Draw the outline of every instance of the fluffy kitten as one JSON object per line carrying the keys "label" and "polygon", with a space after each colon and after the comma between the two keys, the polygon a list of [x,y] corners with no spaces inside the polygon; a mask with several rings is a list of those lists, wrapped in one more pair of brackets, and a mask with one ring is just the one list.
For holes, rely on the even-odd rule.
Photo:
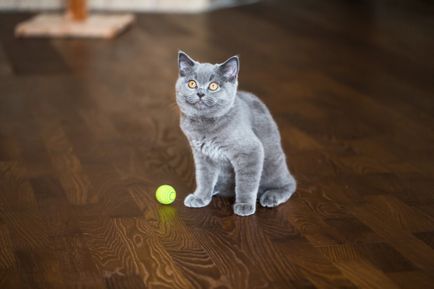
{"label": "fluffy kitten", "polygon": [[278,128],[266,106],[254,95],[246,92],[237,91],[239,66],[239,59],[236,55],[221,64],[199,63],[180,50],[178,54],[179,77],[176,83],[176,100],[181,112],[180,126],[190,143],[195,163],[196,175],[196,191],[185,198],[184,204],[189,207],[203,207],[209,204],[213,195],[218,194],[227,195],[235,193],[235,203],[233,208],[236,215],[244,216],[255,214],[257,198],[263,207],[274,207],[288,200],[295,191],[296,187],[296,182],[287,167],[285,154],[282,149]]}

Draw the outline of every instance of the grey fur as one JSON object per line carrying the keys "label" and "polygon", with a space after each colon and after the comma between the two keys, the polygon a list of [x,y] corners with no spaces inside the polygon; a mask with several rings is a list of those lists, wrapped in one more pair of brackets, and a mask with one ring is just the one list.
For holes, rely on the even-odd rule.
{"label": "grey fur", "polygon": [[[234,213],[243,216],[254,214],[258,197],[261,205],[265,207],[274,207],[288,200],[295,191],[296,187],[296,181],[287,168],[286,158],[281,145],[280,135],[277,126],[265,104],[254,95],[246,92],[237,91],[239,66],[239,58],[235,56],[220,64],[199,63],[180,50],[178,54],[178,62],[180,73],[176,85],[176,99],[181,112],[180,125],[192,148],[196,172],[196,191],[185,198],[184,204],[189,207],[203,207],[209,204],[213,195],[217,194],[226,195],[235,195]],[[208,88],[211,79],[221,85],[219,90],[212,92]],[[191,80],[195,80],[199,86],[194,89],[188,88],[187,83]],[[199,97],[196,93],[204,93],[203,98]]]}

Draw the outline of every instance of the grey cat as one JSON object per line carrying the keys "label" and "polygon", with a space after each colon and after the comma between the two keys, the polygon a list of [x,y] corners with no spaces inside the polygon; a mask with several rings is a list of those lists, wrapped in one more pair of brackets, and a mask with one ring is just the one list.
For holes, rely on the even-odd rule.
{"label": "grey cat", "polygon": [[263,207],[274,207],[288,200],[295,191],[296,187],[296,181],[287,168],[286,158],[281,145],[280,135],[276,124],[266,106],[253,94],[237,90],[239,69],[240,65],[238,56],[231,57],[222,64],[199,63],[191,58],[184,52],[178,51],[179,78],[176,83],[176,100],[181,112],[180,125],[192,148],[196,172],[196,191],[185,198],[184,203],[187,207],[197,208],[206,206],[210,203],[212,196],[217,194],[226,195],[235,194],[234,213],[241,216],[255,214],[257,198]]}

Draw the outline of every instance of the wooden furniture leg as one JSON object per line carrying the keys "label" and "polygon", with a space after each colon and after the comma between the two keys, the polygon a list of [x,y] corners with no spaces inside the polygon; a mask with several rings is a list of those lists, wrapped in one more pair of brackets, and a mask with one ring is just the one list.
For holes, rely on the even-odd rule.
{"label": "wooden furniture leg", "polygon": [[67,13],[70,18],[75,21],[84,21],[87,17],[87,5],[86,0],[68,0],[68,4]]}

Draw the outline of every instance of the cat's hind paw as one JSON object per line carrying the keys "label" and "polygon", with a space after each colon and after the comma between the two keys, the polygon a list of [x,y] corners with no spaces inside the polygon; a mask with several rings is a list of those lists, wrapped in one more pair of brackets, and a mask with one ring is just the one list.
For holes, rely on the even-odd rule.
{"label": "cat's hind paw", "polygon": [[188,207],[194,208],[198,208],[207,206],[210,203],[211,199],[208,200],[204,200],[198,197],[193,194],[189,194],[184,200],[184,205]]}
{"label": "cat's hind paw", "polygon": [[284,189],[269,190],[264,193],[260,196],[259,201],[262,206],[272,208],[270,207],[275,207],[285,202],[289,199],[293,192],[292,190],[292,192],[286,188],[282,188]]}
{"label": "cat's hind paw", "polygon": [[244,203],[235,203],[233,208],[236,215],[242,216],[246,216],[254,214],[256,210],[256,204]]}

